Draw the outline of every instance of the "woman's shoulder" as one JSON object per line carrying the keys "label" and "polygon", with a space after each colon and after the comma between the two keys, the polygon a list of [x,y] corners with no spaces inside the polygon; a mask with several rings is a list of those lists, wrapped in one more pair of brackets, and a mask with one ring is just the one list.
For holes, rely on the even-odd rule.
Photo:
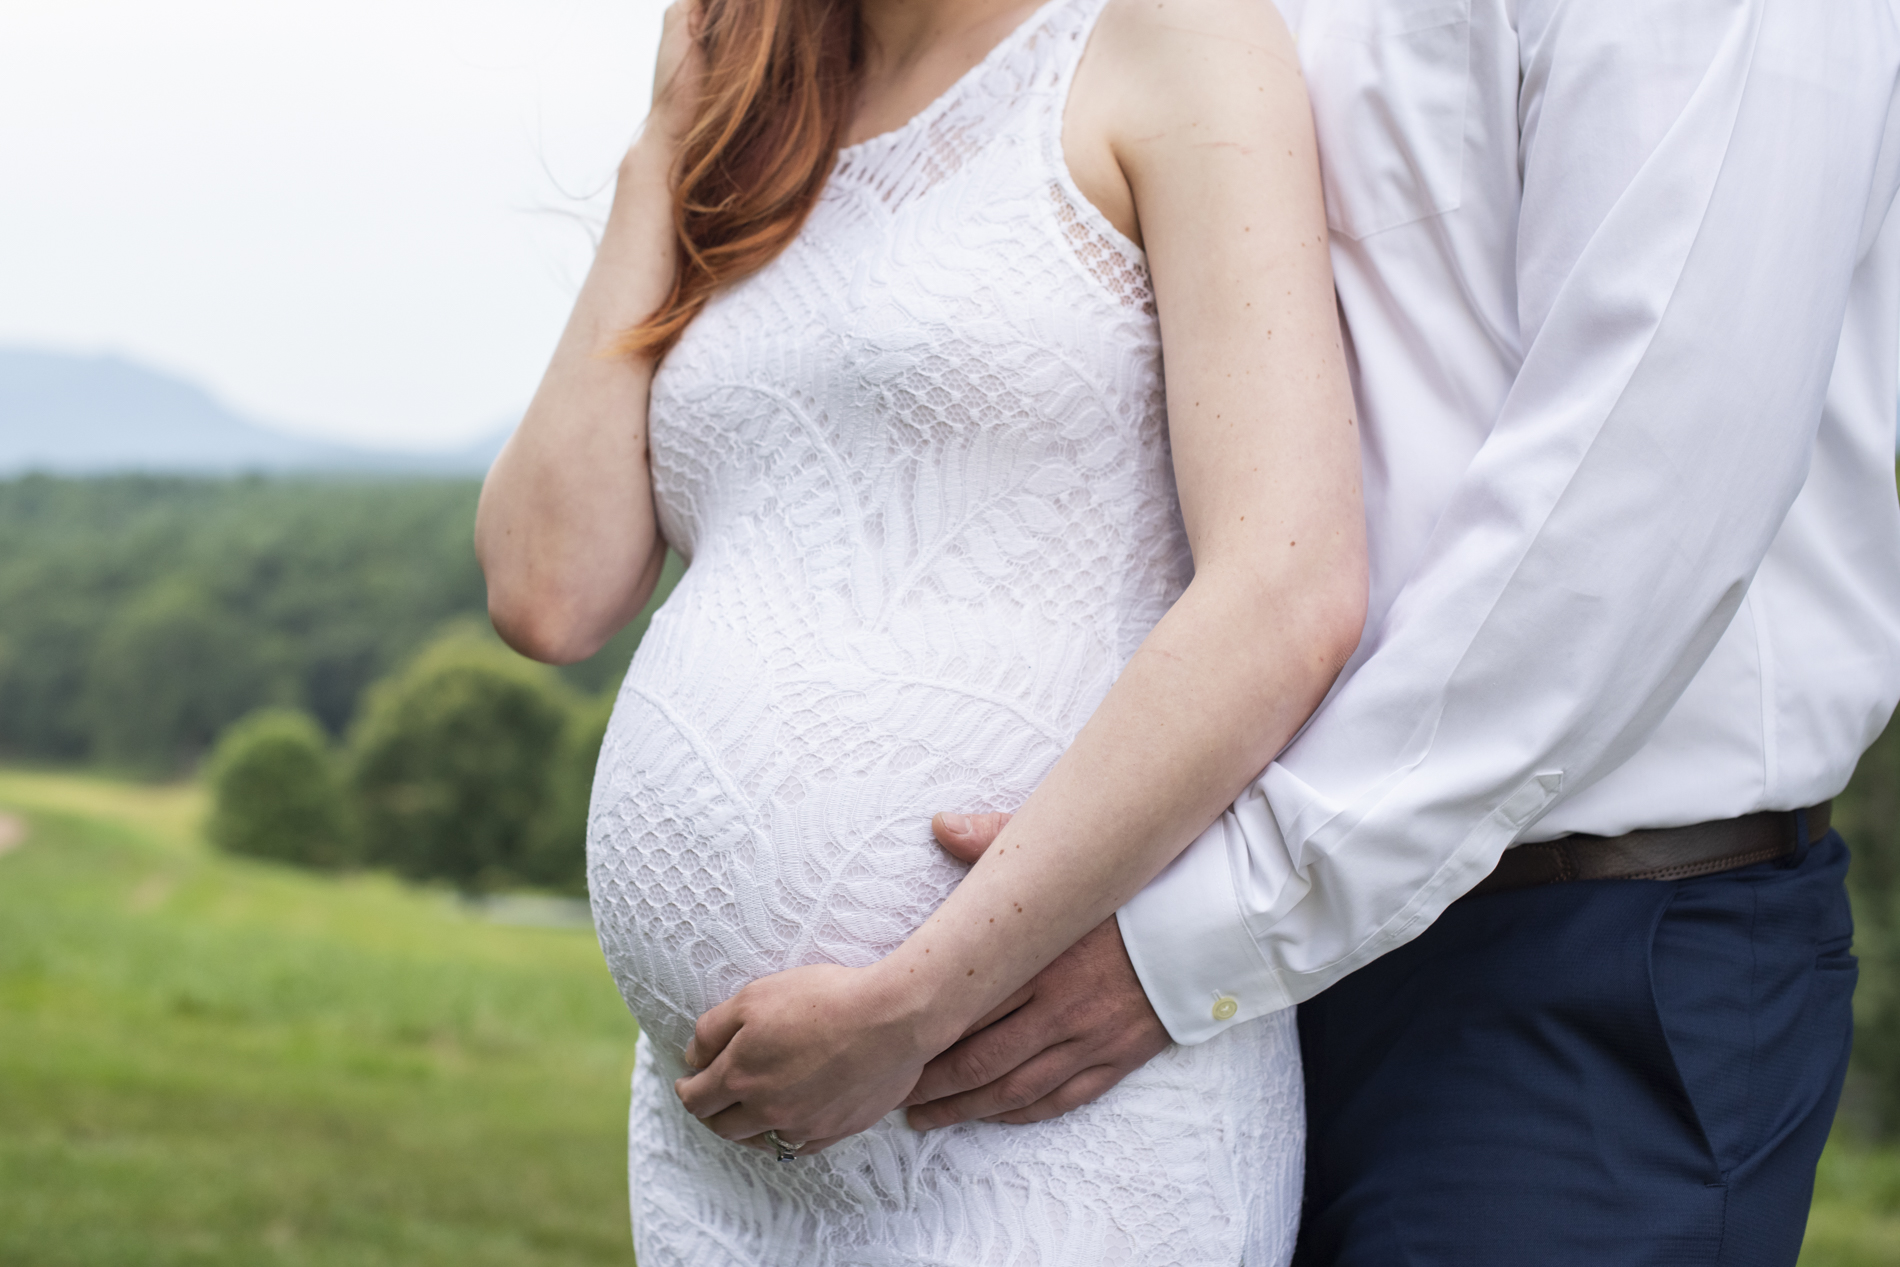
{"label": "woman's shoulder", "polygon": [[1099,22],[1104,29],[1143,31],[1152,37],[1184,29],[1202,31],[1230,38],[1283,40],[1290,50],[1293,41],[1274,0],[1106,0]]}
{"label": "woman's shoulder", "polygon": [[1108,0],[1098,20],[1091,52],[1106,80],[1119,84],[1130,108],[1143,116],[1157,110],[1170,114],[1246,106],[1248,95],[1259,95],[1262,81],[1300,75],[1294,40],[1272,0]]}
{"label": "woman's shoulder", "polygon": [[1137,208],[1137,185],[1154,192],[1164,187],[1201,184],[1236,155],[1262,158],[1264,141],[1281,142],[1289,122],[1310,135],[1305,93],[1293,40],[1272,0],[1106,0],[1076,76],[1065,117],[1064,147],[1073,179],[1085,195],[1127,236],[1142,244],[1152,207]]}

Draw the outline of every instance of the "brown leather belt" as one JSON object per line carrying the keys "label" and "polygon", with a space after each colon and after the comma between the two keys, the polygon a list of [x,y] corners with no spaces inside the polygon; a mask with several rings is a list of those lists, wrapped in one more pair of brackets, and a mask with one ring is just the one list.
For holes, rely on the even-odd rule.
{"label": "brown leather belt", "polygon": [[1730,819],[1672,828],[1639,830],[1615,837],[1574,834],[1546,842],[1524,844],[1506,850],[1494,871],[1464,896],[1473,897],[1567,881],[1606,879],[1682,880],[1774,860],[1797,853],[1797,821],[1804,822],[1807,840],[1798,844],[1801,849],[1822,839],[1829,831],[1832,803],[1828,801],[1801,811],[1767,811]]}

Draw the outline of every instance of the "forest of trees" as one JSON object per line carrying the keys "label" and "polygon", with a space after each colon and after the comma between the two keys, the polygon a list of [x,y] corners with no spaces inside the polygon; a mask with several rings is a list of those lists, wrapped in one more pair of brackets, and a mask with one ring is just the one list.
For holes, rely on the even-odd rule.
{"label": "forest of trees", "polygon": [[[260,706],[305,708],[336,738],[345,734],[370,684],[394,671],[448,626],[485,627],[485,591],[470,543],[478,484],[472,481],[124,478],[77,480],[33,476],[0,482],[0,760],[85,761],[156,777],[191,771],[229,723]],[[559,671],[563,682],[587,696],[615,687],[645,626],[642,618],[590,660]],[[676,561],[662,587],[678,576]]]}
{"label": "forest of trees", "polygon": [[[644,615],[590,660],[554,672],[504,649],[486,625],[484,585],[470,545],[478,483],[440,480],[119,478],[74,480],[34,476],[0,483],[0,761],[85,764],[143,778],[189,776],[217,749],[208,771],[221,795],[211,834],[236,851],[331,867],[373,865],[478,891],[527,884],[575,892],[582,887],[586,795],[611,696],[646,624]],[[681,573],[673,558],[654,597],[656,606]]]}
{"label": "forest of trees", "polygon": [[[372,866],[479,890],[525,885],[579,892],[587,788],[612,694],[645,627],[644,615],[591,660],[555,672],[512,655],[490,633],[470,536],[478,486],[472,481],[132,477],[78,480],[34,476],[0,482],[0,761],[90,765],[155,779],[205,773],[218,795],[209,832],[224,848],[322,867]],[[1900,1134],[1900,726],[1876,743],[1838,807],[1837,822],[1856,855],[1851,879],[1863,973],[1857,1001],[1857,1113]],[[672,558],[650,612],[681,574]]]}

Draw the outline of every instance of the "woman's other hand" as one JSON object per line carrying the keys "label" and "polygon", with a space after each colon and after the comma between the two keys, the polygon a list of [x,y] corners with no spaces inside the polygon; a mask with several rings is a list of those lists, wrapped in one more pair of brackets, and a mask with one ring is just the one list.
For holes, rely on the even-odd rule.
{"label": "woman's other hand", "polygon": [[645,127],[635,145],[658,143],[669,160],[691,126],[695,102],[702,87],[704,54],[694,34],[698,16],[691,0],[676,0],[664,12],[662,35],[657,56],[651,107]]}

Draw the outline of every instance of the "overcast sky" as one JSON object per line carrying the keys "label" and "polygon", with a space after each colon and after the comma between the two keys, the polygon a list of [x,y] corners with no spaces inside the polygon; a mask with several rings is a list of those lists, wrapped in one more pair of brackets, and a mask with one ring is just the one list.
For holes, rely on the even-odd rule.
{"label": "overcast sky", "polygon": [[201,382],[241,412],[308,434],[391,447],[444,447],[495,429],[530,395],[591,254],[591,237],[574,215],[599,223],[612,170],[646,110],[661,0],[170,0],[0,0],[0,343],[118,353]]}

